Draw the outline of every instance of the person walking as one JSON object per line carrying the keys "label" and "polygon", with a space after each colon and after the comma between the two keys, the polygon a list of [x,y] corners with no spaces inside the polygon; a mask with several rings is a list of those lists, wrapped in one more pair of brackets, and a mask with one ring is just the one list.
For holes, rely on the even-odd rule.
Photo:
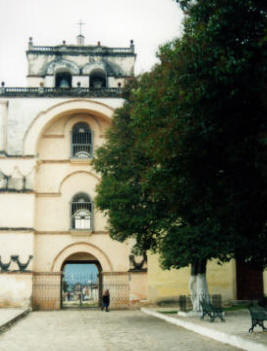
{"label": "person walking", "polygon": [[103,312],[104,308],[106,312],[109,312],[110,296],[109,290],[107,289],[106,289],[102,297],[102,304],[101,309]]}

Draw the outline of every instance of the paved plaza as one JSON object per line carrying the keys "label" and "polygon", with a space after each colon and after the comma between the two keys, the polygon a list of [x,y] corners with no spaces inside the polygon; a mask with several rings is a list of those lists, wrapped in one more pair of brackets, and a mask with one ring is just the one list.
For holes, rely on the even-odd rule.
{"label": "paved plaza", "polygon": [[88,310],[78,311],[68,311],[32,312],[25,318],[21,320],[4,333],[0,335],[0,351],[75,351],[87,351],[91,350],[98,351],[166,351],[210,351],[222,351],[239,350],[233,347],[214,341],[182,328],[175,326],[151,316],[149,316],[139,311],[112,311],[108,313],[99,311],[92,311]]}

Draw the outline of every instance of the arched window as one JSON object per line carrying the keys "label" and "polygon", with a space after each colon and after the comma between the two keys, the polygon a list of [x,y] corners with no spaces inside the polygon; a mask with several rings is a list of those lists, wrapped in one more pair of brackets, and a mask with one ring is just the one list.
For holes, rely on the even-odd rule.
{"label": "arched window", "polygon": [[55,78],[55,86],[58,88],[70,88],[72,85],[72,77],[70,73],[66,71],[62,72],[57,72]]}
{"label": "arched window", "polygon": [[83,230],[92,230],[93,226],[92,205],[92,203],[89,196],[88,195],[83,193],[79,193],[74,196],[71,203],[71,227],[72,229]]}
{"label": "arched window", "polygon": [[90,88],[97,89],[105,88],[106,86],[106,76],[105,72],[104,72],[100,70],[94,70],[90,75]]}
{"label": "arched window", "polygon": [[88,158],[92,157],[92,133],[87,123],[81,123],[83,122],[75,124],[72,130],[72,155],[70,156],[77,158]]}

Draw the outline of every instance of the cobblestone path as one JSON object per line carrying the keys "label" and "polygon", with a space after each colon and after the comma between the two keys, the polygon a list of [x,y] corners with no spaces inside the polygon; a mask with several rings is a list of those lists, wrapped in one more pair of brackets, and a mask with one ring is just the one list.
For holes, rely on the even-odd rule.
{"label": "cobblestone path", "polygon": [[0,336],[0,351],[118,351],[210,351],[233,351],[238,349],[217,342],[181,328],[174,326],[156,318],[146,315],[139,311],[112,311],[108,313],[99,311],[82,310],[84,311],[63,311],[41,312],[33,312],[24,319],[20,321],[9,330]]}

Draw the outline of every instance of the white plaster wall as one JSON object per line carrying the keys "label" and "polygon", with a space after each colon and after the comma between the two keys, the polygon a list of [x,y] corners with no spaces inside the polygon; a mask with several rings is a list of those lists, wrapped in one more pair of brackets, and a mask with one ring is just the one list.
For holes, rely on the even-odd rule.
{"label": "white plaster wall", "polygon": [[22,175],[26,176],[30,174],[35,171],[36,159],[34,158],[1,158],[0,161],[0,169],[4,174],[9,176],[13,174],[15,169],[18,169]]}
{"label": "white plaster wall", "polygon": [[[14,272],[19,268],[16,262],[12,261],[9,270],[13,272],[0,272],[0,307],[30,306],[31,302],[32,288],[32,273]],[[21,263],[26,263],[28,260],[30,255],[34,255],[34,236],[33,232],[21,231],[16,232],[11,230],[9,231],[0,231],[0,255],[2,263],[9,263],[11,255],[18,255]],[[27,267],[27,270],[32,271],[34,267],[34,256]]]}
{"label": "white plaster wall", "polygon": [[1,206],[0,215],[0,227],[22,228],[32,228],[34,224],[34,202],[35,202],[33,193],[20,193],[4,192],[0,192],[0,202]]}
{"label": "white plaster wall", "polygon": [[40,84],[43,83],[44,83],[44,78],[40,77],[27,77],[27,86],[30,87],[40,87]]}
{"label": "white plaster wall", "polygon": [[78,86],[77,83],[79,82],[82,84],[79,86],[86,88],[90,87],[89,86],[89,76],[72,76],[72,87],[76,87]]}
{"label": "white plaster wall", "polygon": [[128,76],[132,76],[134,73],[135,56],[124,57],[116,56],[112,56],[108,58],[108,61],[120,68],[120,69],[124,75]]}
{"label": "white plaster wall", "polygon": [[6,151],[7,143],[7,126],[8,108],[8,100],[2,99],[0,99],[0,151]]}
{"label": "white plaster wall", "polygon": [[62,55],[62,58],[67,60],[70,61],[75,62],[80,68],[84,66],[84,65],[88,63],[88,56],[86,55],[72,56],[74,55]]}
{"label": "white plaster wall", "polygon": [[18,273],[16,274],[0,273],[0,307],[6,308],[7,307],[28,307],[31,305],[32,287],[32,274]]}
{"label": "white plaster wall", "polygon": [[28,63],[28,74],[31,75],[41,75],[45,74],[45,69],[49,62],[50,62],[56,59],[56,56],[54,55],[45,55],[33,54],[29,54],[27,55]]}
{"label": "white plaster wall", "polygon": [[[15,230],[4,231],[0,230],[0,256],[3,263],[9,262],[10,256],[13,255],[19,255],[20,261],[23,263],[27,262],[29,255],[34,255],[34,236],[33,232],[27,231],[13,231]],[[9,268],[11,270],[18,270],[17,264],[12,262]],[[31,260],[26,270],[33,270],[33,260]]]}
{"label": "white plaster wall", "polygon": [[47,87],[55,87],[55,76],[45,76],[44,86]]}
{"label": "white plaster wall", "polygon": [[120,87],[123,87],[125,84],[125,80],[121,78],[108,77],[108,87],[111,87],[118,88],[118,84],[120,83]]}

